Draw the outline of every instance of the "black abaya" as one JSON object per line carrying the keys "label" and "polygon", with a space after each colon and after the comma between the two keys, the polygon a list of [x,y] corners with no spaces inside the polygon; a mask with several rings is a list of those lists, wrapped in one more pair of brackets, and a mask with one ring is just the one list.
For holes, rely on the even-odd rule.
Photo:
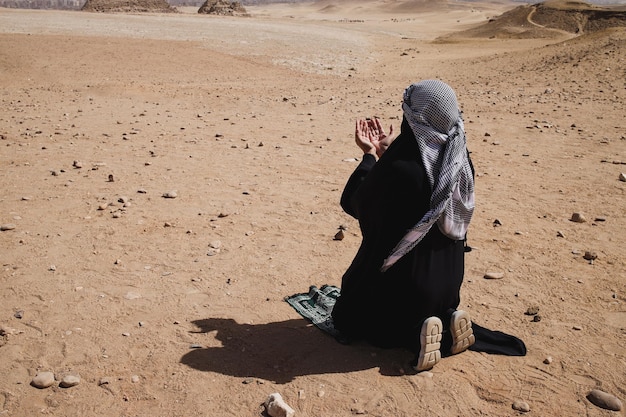
{"label": "black abaya", "polygon": [[[335,327],[348,339],[363,339],[380,347],[406,347],[417,353],[419,349],[419,333],[422,322],[429,316],[438,316],[444,322],[444,329],[448,328],[450,315],[460,303],[459,293],[464,273],[464,241],[455,241],[443,235],[435,224],[418,245],[384,273],[380,271],[383,262],[408,229],[415,225],[429,209],[431,190],[416,140],[406,122],[402,125],[402,132],[376,163],[375,156],[367,154],[349,179],[341,197],[341,205],[345,212],[359,220],[363,240],[357,254],[342,279],[341,293],[332,314]],[[445,331],[442,351],[449,342]]]}

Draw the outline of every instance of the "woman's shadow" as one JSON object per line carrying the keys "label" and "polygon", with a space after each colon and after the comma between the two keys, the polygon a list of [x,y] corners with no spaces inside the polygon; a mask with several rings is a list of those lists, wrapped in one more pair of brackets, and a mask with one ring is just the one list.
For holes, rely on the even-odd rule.
{"label": "woman's shadow", "polygon": [[398,349],[381,349],[364,344],[343,345],[302,318],[258,325],[236,323],[233,319],[210,318],[192,322],[199,328],[194,333],[203,333],[216,332],[215,339],[221,342],[221,346],[210,347],[191,350],[182,357],[180,362],[197,370],[216,372],[237,377],[253,377],[281,384],[289,382],[298,376],[317,374],[353,372],[378,367],[382,375],[400,375],[413,372],[409,364],[413,354],[407,351]]}

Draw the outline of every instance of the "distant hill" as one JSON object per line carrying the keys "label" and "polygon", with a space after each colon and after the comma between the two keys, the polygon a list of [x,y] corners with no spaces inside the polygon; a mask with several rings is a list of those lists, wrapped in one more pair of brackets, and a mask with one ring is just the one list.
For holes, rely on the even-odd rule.
{"label": "distant hill", "polygon": [[521,5],[498,16],[479,26],[470,29],[445,36],[439,40],[462,38],[497,38],[518,39],[541,38],[555,38],[596,32],[612,28],[626,28],[626,7],[604,7],[575,0],[549,0],[542,3]]}

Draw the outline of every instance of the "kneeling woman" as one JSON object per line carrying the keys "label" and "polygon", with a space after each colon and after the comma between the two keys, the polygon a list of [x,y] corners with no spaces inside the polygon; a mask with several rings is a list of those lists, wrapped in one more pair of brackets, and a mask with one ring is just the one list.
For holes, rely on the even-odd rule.
{"label": "kneeling woman", "polygon": [[349,179],[341,198],[342,209],[359,220],[363,240],[358,252],[342,280],[341,294],[332,313],[334,325],[344,339],[363,339],[380,347],[407,347],[416,353],[415,369],[420,371],[432,368],[441,359],[441,352],[454,354],[462,352],[474,343],[471,322],[466,312],[457,310],[464,273],[465,236],[474,208],[474,174],[467,149],[463,122],[454,91],[446,84],[437,80],[428,80],[411,85],[404,93],[402,130],[394,141],[392,126],[387,136],[378,120],[359,120],[356,125],[355,140],[364,153],[363,160]]}

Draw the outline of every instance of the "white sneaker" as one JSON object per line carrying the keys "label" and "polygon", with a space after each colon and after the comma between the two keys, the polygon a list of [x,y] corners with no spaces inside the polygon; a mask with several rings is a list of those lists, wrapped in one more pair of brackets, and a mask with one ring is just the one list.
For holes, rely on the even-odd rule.
{"label": "white sneaker", "polygon": [[420,334],[420,351],[415,364],[413,366],[415,370],[419,372],[431,369],[440,361],[441,357],[440,347],[442,338],[443,325],[439,318],[434,316],[426,319],[422,326]]}
{"label": "white sneaker", "polygon": [[454,355],[462,352],[468,349],[475,341],[475,337],[473,333],[471,320],[468,313],[462,310],[457,310],[452,314],[450,328],[452,339],[451,353]]}

